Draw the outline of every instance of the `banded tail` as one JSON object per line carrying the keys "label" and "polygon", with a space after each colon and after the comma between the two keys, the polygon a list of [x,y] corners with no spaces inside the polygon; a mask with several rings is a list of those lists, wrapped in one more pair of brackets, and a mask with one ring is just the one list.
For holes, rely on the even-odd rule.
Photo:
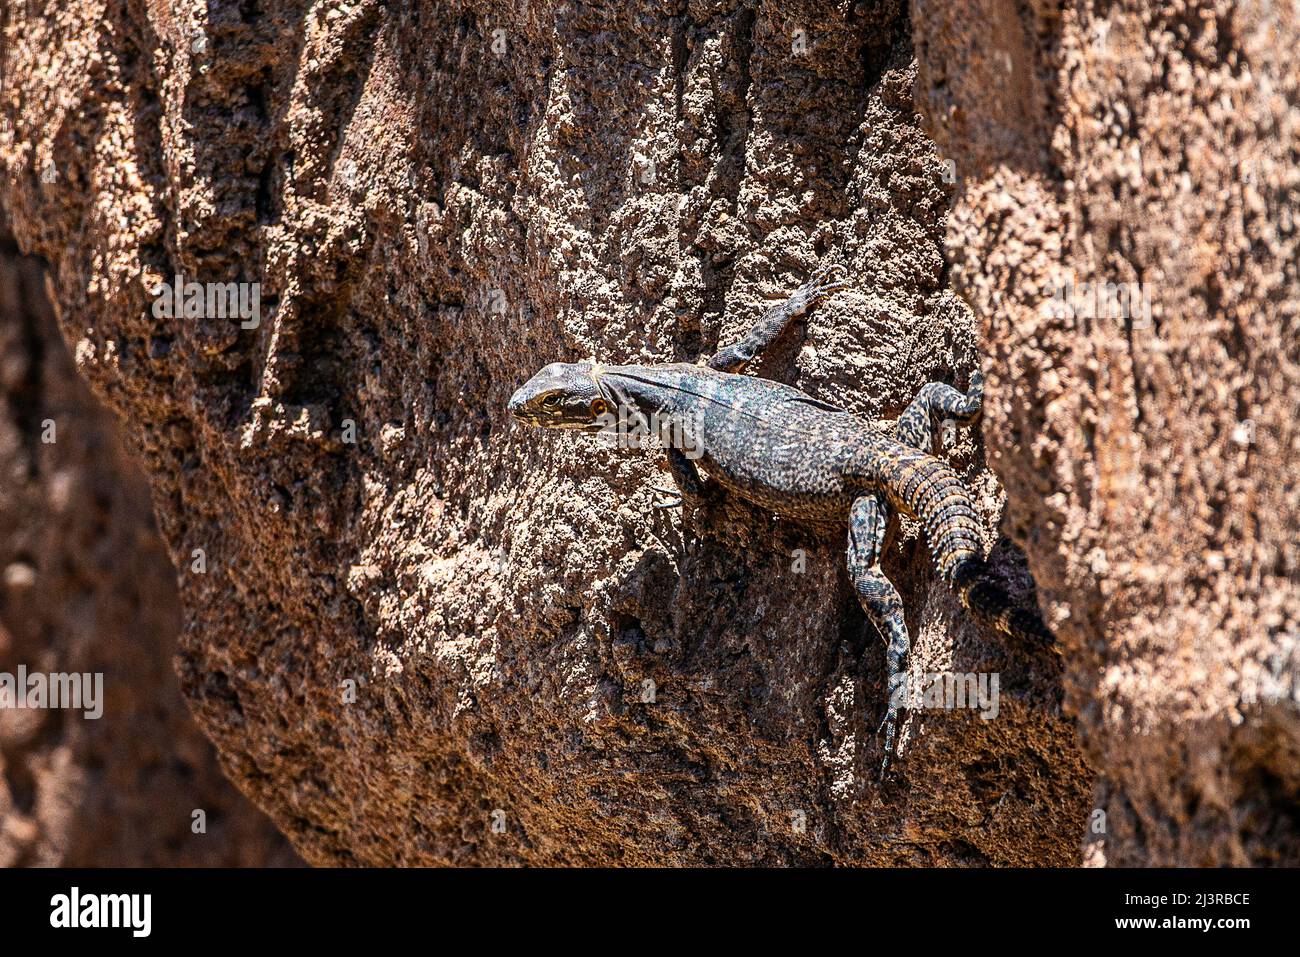
{"label": "banded tail", "polygon": [[959,562],[949,580],[964,607],[979,621],[1016,639],[1033,644],[1049,646],[1055,643],[1054,636],[1036,612],[1017,604],[996,580],[982,558],[974,556]]}
{"label": "banded tail", "polygon": [[1019,640],[1041,645],[1052,645],[1056,640],[1036,611],[1018,605],[997,580],[982,557],[979,521],[970,495],[956,473],[944,461],[900,445],[893,450],[897,456],[881,476],[886,493],[893,504],[921,521],[934,562],[942,577],[949,582],[962,604],[977,621]]}

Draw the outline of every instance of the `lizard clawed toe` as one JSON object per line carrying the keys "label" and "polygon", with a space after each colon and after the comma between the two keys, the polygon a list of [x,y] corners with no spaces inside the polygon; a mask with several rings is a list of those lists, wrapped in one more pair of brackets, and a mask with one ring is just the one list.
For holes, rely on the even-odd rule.
{"label": "lizard clawed toe", "polygon": [[831,263],[817,271],[811,279],[810,284],[815,287],[818,297],[850,287],[847,268],[843,263]]}
{"label": "lizard clawed toe", "polygon": [[686,498],[679,489],[660,486],[652,486],[651,491],[655,493],[655,501],[651,504],[656,508],[665,509],[681,507]]}

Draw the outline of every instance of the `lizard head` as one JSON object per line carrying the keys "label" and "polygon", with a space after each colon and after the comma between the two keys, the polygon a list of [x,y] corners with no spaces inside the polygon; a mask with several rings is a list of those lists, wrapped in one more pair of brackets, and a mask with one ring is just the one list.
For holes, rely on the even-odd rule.
{"label": "lizard head", "polygon": [[603,394],[599,382],[600,366],[593,362],[577,363],[553,363],[543,368],[513,394],[508,405],[509,414],[522,422],[539,427],[598,432],[607,424],[606,416],[614,410],[610,402]]}

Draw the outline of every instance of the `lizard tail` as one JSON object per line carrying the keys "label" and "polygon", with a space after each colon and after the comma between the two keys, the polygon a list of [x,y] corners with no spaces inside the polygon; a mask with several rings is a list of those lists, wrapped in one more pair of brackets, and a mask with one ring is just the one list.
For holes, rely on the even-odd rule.
{"label": "lizard tail", "polygon": [[994,578],[986,563],[976,555],[957,562],[948,577],[964,607],[980,622],[1018,640],[1032,644],[1047,646],[1054,644],[1055,638],[1037,612],[1018,605]]}
{"label": "lizard tail", "polygon": [[916,502],[917,513],[921,516],[936,565],[941,574],[951,585],[963,605],[976,620],[1019,641],[1034,645],[1051,646],[1056,640],[1037,612],[1017,604],[1002,586],[982,557],[982,542],[979,523],[974,506],[964,486],[950,469],[932,467],[933,475]]}
{"label": "lizard tail", "polygon": [[914,450],[909,449],[893,456],[889,468],[883,475],[883,486],[893,505],[921,519],[935,564],[942,577],[950,583],[963,605],[977,621],[1017,639],[1033,644],[1051,646],[1056,640],[1036,611],[1018,606],[997,580],[983,559],[980,523],[969,493],[954,471],[944,462]]}

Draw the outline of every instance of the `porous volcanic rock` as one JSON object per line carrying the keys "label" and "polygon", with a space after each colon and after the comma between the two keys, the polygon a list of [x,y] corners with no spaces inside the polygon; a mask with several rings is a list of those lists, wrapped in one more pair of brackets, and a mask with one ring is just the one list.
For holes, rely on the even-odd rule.
{"label": "porous volcanic rock", "polygon": [[[1042,602],[1065,650],[1067,710],[1077,716],[1090,763],[1101,771],[1085,849],[1089,863],[1176,865],[1300,864],[1300,427],[1300,73],[1295,63],[1300,11],[1293,2],[1121,2],[1105,5],[914,0],[913,17],[919,67],[918,98],[939,148],[954,164],[958,189],[946,239],[955,286],[975,308],[990,378],[984,428],[991,461],[1006,485],[1015,536],[1025,546]],[[1140,295],[1120,298],[1126,284],[1139,284]]]}

